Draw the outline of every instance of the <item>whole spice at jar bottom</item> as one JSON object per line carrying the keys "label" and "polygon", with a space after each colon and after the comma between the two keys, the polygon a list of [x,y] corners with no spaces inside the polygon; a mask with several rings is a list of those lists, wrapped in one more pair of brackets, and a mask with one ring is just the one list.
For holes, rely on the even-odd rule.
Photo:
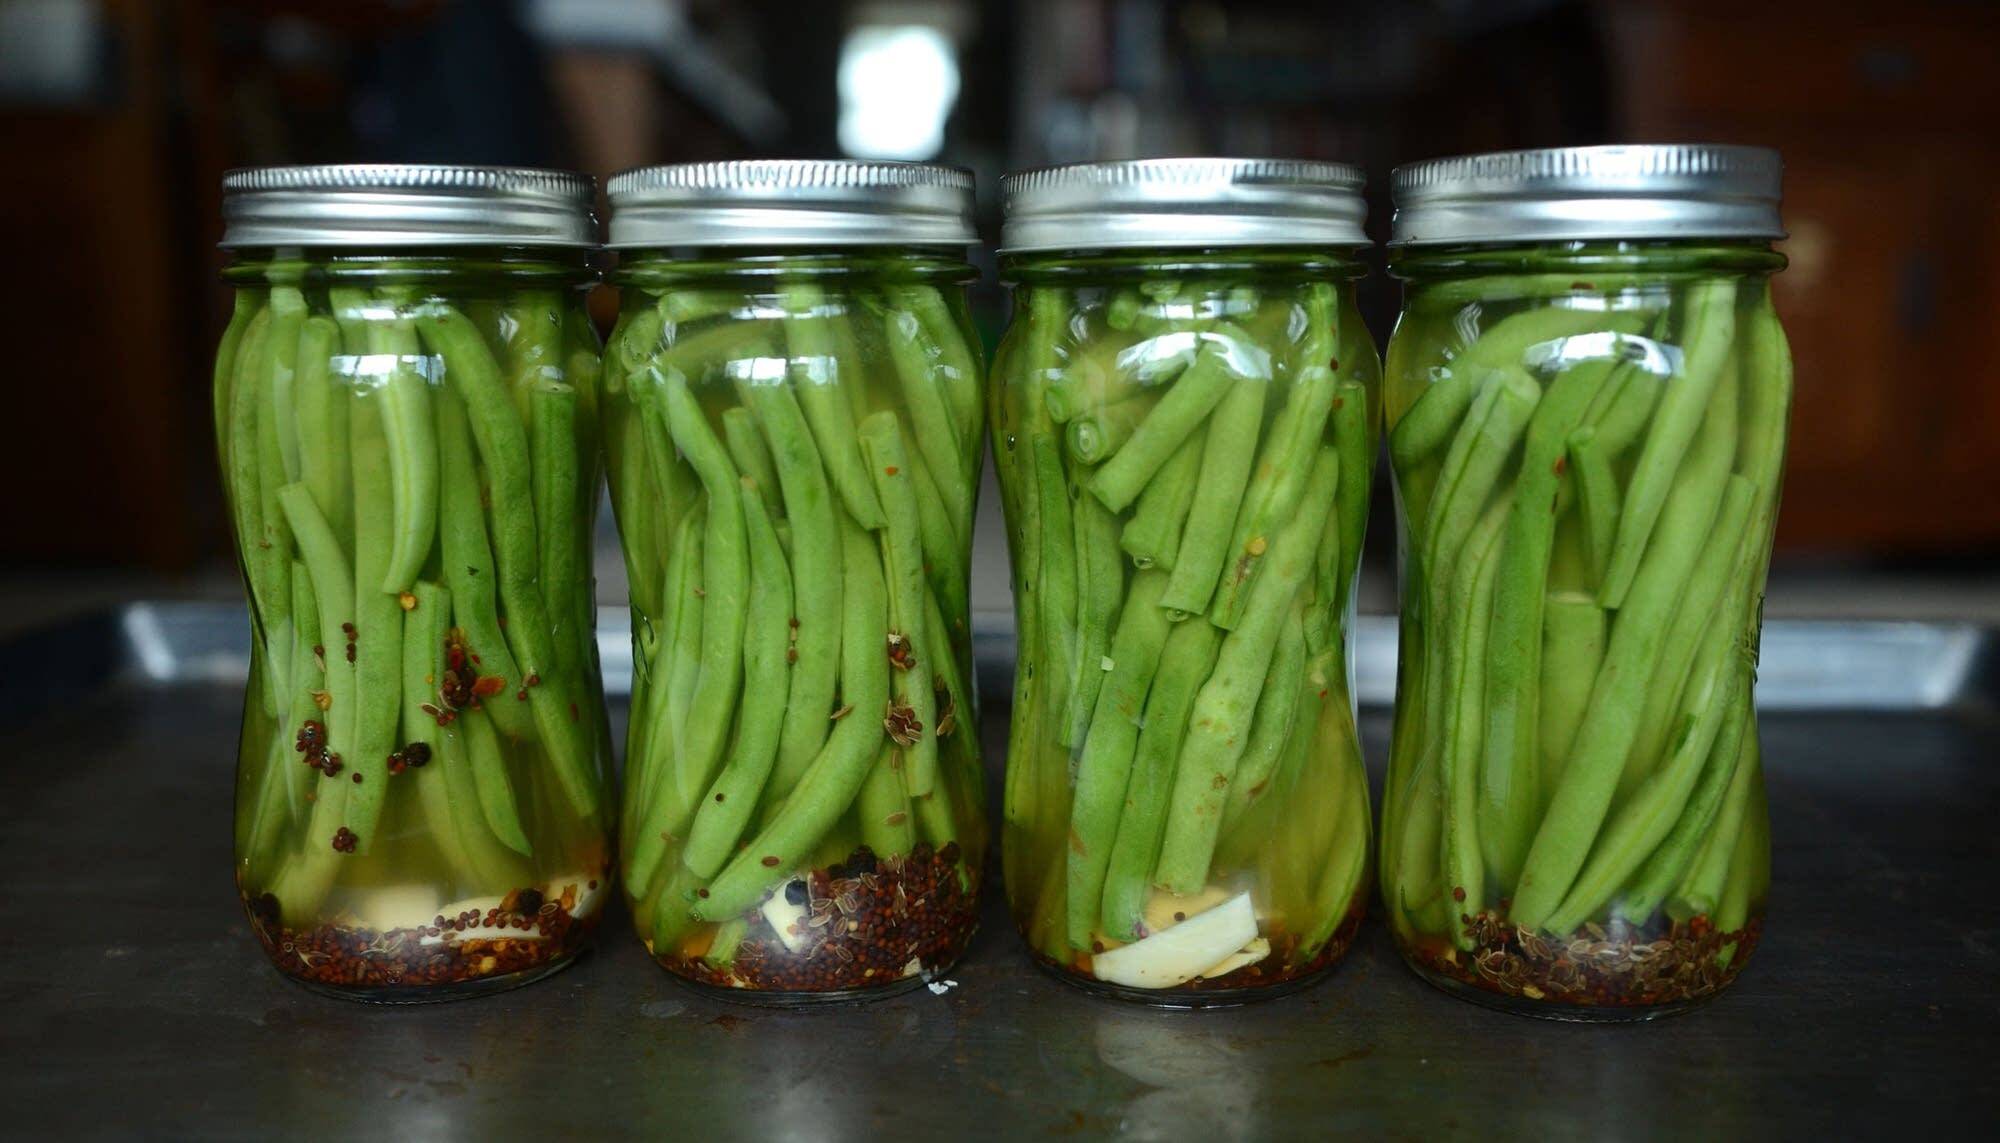
{"label": "whole spice at jar bottom", "polygon": [[[1357,901],[1320,950],[1303,961],[1295,962],[1301,935],[1294,932],[1274,931],[1265,936],[1271,946],[1270,954],[1257,962],[1218,977],[1193,979],[1175,987],[1153,990],[1163,997],[1182,992],[1226,992],[1239,989],[1258,989],[1311,977],[1329,968],[1344,956],[1352,944],[1366,913],[1366,894],[1357,894]],[[1088,956],[1079,951],[1070,963],[1058,962],[1038,952],[1034,954],[1041,963],[1065,976],[1080,978],[1084,982],[1095,981]]]}
{"label": "whole spice at jar bottom", "polygon": [[697,956],[659,956],[660,964],[679,975],[711,986],[767,991],[831,992],[886,986],[904,978],[912,960],[924,971],[942,970],[962,955],[977,925],[976,889],[968,890],[960,873],[962,856],[955,842],[936,850],[922,842],[905,857],[878,858],[864,846],[838,865],[818,870],[778,891],[807,909],[801,932],[807,943],[797,952],[789,951],[761,914],[752,914],[751,929],[728,966],[715,965]]}
{"label": "whole spice at jar bottom", "polygon": [[[1719,932],[1704,918],[1641,930],[1618,924],[1608,927],[1589,923],[1567,940],[1551,938],[1485,913],[1466,922],[1474,946],[1470,952],[1460,951],[1445,941],[1425,939],[1412,950],[1418,962],[1430,971],[1491,992],[1540,1002],[1603,1007],[1646,1006],[1697,999],[1714,994],[1732,981],[1752,955],[1761,935],[1762,917],[1752,918],[1740,931]],[[1733,944],[1734,952],[1727,964],[1717,964],[1717,955]]]}
{"label": "whole spice at jar bottom", "polygon": [[[559,901],[543,901],[538,890],[527,889],[508,895],[522,911],[497,908],[434,918],[430,925],[384,930],[328,924],[298,931],[281,925],[279,902],[271,893],[242,897],[254,931],[275,965],[288,976],[317,984],[352,988],[433,986],[512,974],[568,958],[580,950],[595,926],[596,916],[578,919]],[[453,934],[478,928],[518,930],[524,937],[455,938]]]}

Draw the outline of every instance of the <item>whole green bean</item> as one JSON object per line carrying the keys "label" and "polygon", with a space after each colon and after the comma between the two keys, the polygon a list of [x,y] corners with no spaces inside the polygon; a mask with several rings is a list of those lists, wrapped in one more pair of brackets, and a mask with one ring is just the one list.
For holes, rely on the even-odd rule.
{"label": "whole green bean", "polygon": [[1318,448],[1301,508],[1275,539],[1267,570],[1255,582],[1241,622],[1222,642],[1214,669],[1196,697],[1175,774],[1172,800],[1154,882],[1172,892],[1186,894],[1199,890],[1206,882],[1230,784],[1247,744],[1252,719],[1291,601],[1310,574],[1321,521],[1332,506],[1339,475],[1338,457],[1329,445]]}
{"label": "whole green bean", "polygon": [[682,861],[692,872],[710,879],[725,865],[751,816],[774,764],[789,689],[792,599],[790,574],[772,522],[751,477],[745,477],[744,508],[750,565],[750,586],[746,624],[745,685],[735,744],[728,761],[700,804],[682,851]]}
{"label": "whole green bean", "polygon": [[974,494],[966,455],[971,443],[959,439],[959,428],[934,365],[939,352],[928,331],[913,311],[890,309],[884,317],[884,334],[903,401],[902,406],[910,420],[915,452],[921,454],[952,519],[970,519]]}
{"label": "whole green bean", "polygon": [[[225,470],[229,444],[229,422],[232,406],[232,388],[238,369],[238,359],[248,327],[266,310],[262,297],[250,288],[233,290],[232,313],[220,339],[212,372],[212,396],[211,409],[218,456],[223,459]],[[264,317],[265,328],[271,319]]]}
{"label": "whole green bean", "polygon": [[1337,554],[1335,590],[1327,596],[1331,613],[1339,614],[1345,610],[1363,551],[1376,454],[1371,407],[1366,386],[1359,381],[1343,380],[1336,387],[1331,416],[1333,441],[1341,461],[1341,474],[1336,496],[1337,550],[1329,545],[1328,552]]}
{"label": "whole green bean", "polygon": [[598,793],[593,751],[573,710],[567,682],[548,675],[555,665],[548,615],[540,589],[527,431],[516,416],[494,360],[478,329],[458,309],[436,302],[423,311],[417,324],[424,343],[444,364],[444,383],[457,392],[464,404],[485,471],[491,509],[490,532],[498,569],[499,599],[507,614],[506,639],[529,683],[530,703],[545,751],[573,809],[586,818],[596,812]]}
{"label": "whole green bean", "polygon": [[482,481],[477,467],[470,427],[462,401],[447,392],[435,404],[440,465],[439,546],[443,576],[457,620],[481,676],[500,676],[503,689],[482,704],[508,739],[519,741],[535,733],[534,718],[528,706],[517,697],[526,688],[525,677],[514,657],[499,620],[495,595],[498,583],[481,500]]}
{"label": "whole green bean", "polygon": [[[1101,918],[1105,934],[1117,940],[1146,936],[1143,919],[1174,789],[1175,771],[1191,707],[1215,660],[1221,632],[1208,622],[1188,622],[1171,625],[1146,702],[1103,890]],[[1128,615],[1139,609],[1127,606]]]}
{"label": "whole green bean", "polygon": [[1122,608],[1110,649],[1110,670],[1104,673],[1078,757],[1065,856],[1067,872],[1067,938],[1071,948],[1089,949],[1101,915],[1102,894],[1124,806],[1148,692],[1161,662],[1172,628],[1158,602],[1167,581],[1162,571],[1138,572]]}
{"label": "whole green bean", "polygon": [[676,807],[683,805],[675,795],[677,760],[684,751],[695,685],[700,670],[703,624],[702,571],[707,512],[699,505],[682,518],[667,561],[665,597],[670,611],[658,654],[668,660],[653,669],[655,691],[644,714],[645,734],[634,758],[628,758],[627,803],[635,807],[634,824],[626,829],[629,845],[623,861],[628,890],[634,898],[643,896],[660,868],[669,841],[678,840],[681,823],[674,821]]}
{"label": "whole green bean", "polygon": [[[905,450],[915,489],[920,541],[927,580],[933,592],[950,602],[951,615],[959,617],[967,613],[969,528],[970,520],[953,520],[948,514],[921,454]],[[963,618],[957,618],[955,629],[945,629],[946,636],[962,638],[968,636]]]}
{"label": "whole green bean", "polygon": [[1367,780],[1363,766],[1351,765],[1346,767],[1345,789],[1340,796],[1336,825],[1331,833],[1333,844],[1331,858],[1320,874],[1315,892],[1311,926],[1306,932],[1300,948],[1308,955],[1323,947],[1353,912],[1355,900],[1365,882],[1369,853],[1368,835]]}
{"label": "whole green bean", "polygon": [[540,384],[562,381],[562,305],[560,295],[548,290],[518,290],[509,297],[501,319],[501,332],[505,347],[505,366],[508,390],[511,394],[517,416],[524,422],[531,421],[532,393]]}
{"label": "whole green bean", "polygon": [[1186,521],[1194,500],[1208,429],[1204,425],[1188,436],[1147,485],[1120,533],[1120,544],[1138,569],[1155,568],[1172,571],[1177,561]]}
{"label": "whole green bean", "polygon": [[937,287],[925,285],[895,286],[889,291],[896,306],[915,315],[935,351],[933,373],[947,400],[975,480],[978,456],[982,441],[980,430],[984,415],[981,389],[984,378],[976,339],[969,339],[957,308]]}
{"label": "whole green bean", "polygon": [[1512,506],[1499,552],[1484,669],[1483,758],[1466,757],[1462,764],[1476,776],[1478,834],[1486,865],[1501,884],[1513,884],[1532,838],[1539,809],[1539,733],[1537,725],[1544,630],[1542,610],[1556,528],[1556,501],[1565,480],[1567,440],[1616,363],[1612,360],[1585,361],[1562,371],[1548,385],[1527,427]]}
{"label": "whole green bean", "polygon": [[664,398],[674,441],[699,475],[707,500],[707,522],[704,540],[703,601],[701,666],[691,705],[699,713],[686,728],[686,749],[675,758],[676,822],[692,810],[718,771],[742,682],[741,667],[749,575],[740,477],[689,388],[686,378],[676,371],[665,378]]}
{"label": "whole green bean", "polygon": [[840,663],[841,543],[837,511],[818,451],[798,402],[788,386],[756,385],[739,389],[769,444],[792,531],[792,563],[796,661],[780,739],[778,759],[768,786],[779,797],[790,792],[827,740]]}
{"label": "whole green bean", "polygon": [[1089,490],[1114,512],[1122,512],[1136,499],[1148,481],[1230,392],[1247,387],[1249,379],[1238,375],[1223,344],[1211,340],[1135,429],[1130,439],[1099,467],[1089,482]]}
{"label": "whole green bean", "polygon": [[1539,928],[1565,897],[1601,826],[1638,730],[1639,715],[1663,638],[1724,493],[1735,447],[1736,411],[1733,392],[1724,391],[1726,398],[1710,402],[1702,429],[1676,477],[1645,559],[1614,625],[1584,718],[1518,882],[1510,915],[1517,924]]}
{"label": "whole green bean", "polygon": [[[1763,803],[1763,791],[1761,780],[1755,787],[1755,802],[1745,817],[1725,888],[1713,915],[1717,931],[1727,934],[1741,934],[1745,929],[1752,903],[1768,889],[1769,850],[1770,846],[1768,818]],[[1728,943],[1716,954],[1715,963],[1724,967],[1734,961],[1744,949],[1740,938]]]}
{"label": "whole green bean", "polygon": [[1610,459],[1620,457],[1639,438],[1651,421],[1661,395],[1668,386],[1659,379],[1636,368],[1617,370],[1619,376],[1625,379],[1615,398],[1590,419],[1599,446]]}
{"label": "whole green bean", "polygon": [[1230,557],[1230,535],[1251,475],[1268,386],[1264,380],[1239,379],[1209,417],[1200,473],[1172,574],[1161,604],[1177,619],[1207,612]]}
{"label": "whole green bean", "polygon": [[1668,916],[1683,924],[1700,915],[1714,916],[1734,863],[1736,848],[1760,778],[1760,750],[1756,735],[1754,704],[1746,701],[1738,704],[1746,723],[1728,784],[1714,818],[1700,839],[1699,847],[1665,903]]}
{"label": "whole green bean", "polygon": [[1063,716],[1062,745],[1081,743],[1089,726],[1106,672],[1104,660],[1117,621],[1124,592],[1124,558],[1119,545],[1118,521],[1111,511],[1079,489],[1074,499],[1074,539],[1078,569],[1078,632],[1075,657],[1070,676],[1074,681]]}
{"label": "whole green bean", "polygon": [[1070,418],[1062,431],[1068,454],[1081,464],[1093,465],[1103,461],[1126,443],[1152,407],[1153,402],[1143,399],[1131,399],[1082,411]]}
{"label": "whole green bean", "polygon": [[[278,494],[312,584],[318,611],[318,628],[324,641],[327,632],[340,632],[353,621],[356,596],[350,560],[315,503],[311,492],[303,483],[284,486]],[[327,754],[344,757],[353,753],[357,713],[353,667],[339,644],[322,641],[326,695]],[[309,845],[327,844],[344,821],[349,782],[319,782],[308,833]]]}
{"label": "whole green bean", "polygon": [[[429,382],[417,366],[419,347],[413,321],[398,309],[368,325],[370,355],[391,357],[379,389],[377,414],[386,443],[386,461],[393,524],[390,547],[377,582],[380,591],[393,594],[408,590],[429,557],[437,527],[439,464]],[[362,526],[357,502],[357,530]]]}
{"label": "whole green bean", "polygon": [[[266,491],[266,511],[275,511],[275,487],[300,478],[301,468],[296,398],[299,335],[308,312],[303,295],[296,286],[274,285],[270,293],[272,324],[266,346],[264,407],[260,408],[260,432],[269,431],[268,444],[276,448],[280,477]],[[268,427],[262,421],[269,417]]]}
{"label": "whole green bean", "polygon": [[732,917],[757,904],[771,888],[786,879],[853,802],[882,746],[885,728],[877,712],[884,710],[889,700],[888,664],[883,650],[887,628],[887,599],[875,543],[854,525],[848,525],[842,535],[843,567],[842,699],[847,713],[838,719],[825,747],[780,810],[723,870],[691,911],[696,920],[715,921]]}
{"label": "whole green bean", "polygon": [[[1487,724],[1483,707],[1490,635],[1496,609],[1495,592],[1502,559],[1504,525],[1511,514],[1516,493],[1510,490],[1489,507],[1466,540],[1463,555],[1455,565],[1446,618],[1451,631],[1445,649],[1448,684],[1444,722],[1435,744],[1441,791],[1444,885],[1457,906],[1452,911],[1460,916],[1480,914],[1487,899],[1479,793],[1481,747]],[[1451,925],[1452,941],[1463,950],[1473,946],[1465,925]]]}
{"label": "whole green bean", "polygon": [[849,514],[870,531],[884,526],[882,512],[859,452],[848,390],[860,385],[860,376],[845,377],[843,363],[851,370],[858,364],[850,358],[844,363],[837,352],[832,320],[823,314],[829,307],[823,290],[816,284],[800,281],[784,285],[782,304],[789,316],[784,324],[795,373],[795,390],[833,485]]}
{"label": "whole green bean", "polygon": [[1321,283],[1310,286],[1306,301],[1307,325],[1305,338],[1287,395],[1255,457],[1226,548],[1225,562],[1210,610],[1211,620],[1226,630],[1237,626],[1249,587],[1276,528],[1289,520],[1303,494],[1312,456],[1324,436],[1340,383],[1334,349],[1339,337],[1338,296],[1332,285]]}
{"label": "whole green bean", "polygon": [[400,723],[403,612],[395,595],[376,588],[386,580],[394,543],[393,484],[389,463],[391,449],[384,426],[386,393],[357,397],[350,412],[350,424],[355,512],[354,560],[356,596],[353,624],[356,711],[354,750],[346,759],[348,772],[358,777],[349,794],[344,824],[358,837],[356,854],[369,853],[388,792],[388,761]]}
{"label": "whole green bean", "polygon": [[929,632],[924,605],[926,589],[916,500],[909,458],[895,414],[886,411],[870,415],[859,425],[860,448],[887,523],[880,535],[881,557],[887,595],[889,632],[903,639],[899,648],[889,648],[890,660],[899,668],[892,675],[891,690],[896,711],[908,713],[915,741],[903,742],[901,786],[913,797],[932,793],[939,770],[932,660],[945,648],[944,632]]}
{"label": "whole green bean", "polygon": [[1627,487],[1616,544],[1600,595],[1607,607],[1623,606],[1673,483],[1725,371],[1729,368],[1731,344],[1735,335],[1735,285],[1727,281],[1709,281],[1689,287],[1682,333],[1684,359],[1681,373],[1666,386]]}
{"label": "whole green bean", "polygon": [[[253,635],[267,652],[289,609],[288,565],[283,544],[282,521],[267,521],[259,436],[260,418],[269,420],[268,403],[260,399],[262,373],[268,358],[267,344],[273,336],[271,311],[268,307],[252,319],[241,340],[230,397],[228,431],[220,441],[238,538],[238,548],[251,604]],[[267,715],[277,713],[280,677],[267,673],[262,702]],[[276,596],[282,591],[287,597],[281,601]]]}
{"label": "whole green bean", "polygon": [[1450,441],[1479,392],[1470,373],[1452,373],[1433,379],[1412,407],[1399,419],[1390,435],[1390,452],[1398,472],[1415,469]]}
{"label": "whole green bean", "polygon": [[453,617],[449,591],[434,583],[420,580],[410,588],[416,603],[404,624],[401,669],[401,737],[405,742],[420,743],[429,750],[436,765],[425,764],[397,780],[415,784],[425,831],[453,876],[465,881],[493,884],[473,863],[459,836],[459,829],[443,765],[443,731],[436,717],[424,712],[424,706],[438,707],[438,682],[446,668],[446,648]]}
{"label": "whole green bean", "polygon": [[[1066,697],[1074,686],[1078,640],[1078,555],[1075,545],[1073,513],[1075,506],[1070,498],[1068,480],[1054,439],[1038,432],[1028,440],[1039,519],[1038,576],[1034,586],[1042,598],[1042,672],[1050,683],[1049,695]],[[1067,736],[1068,723],[1059,723],[1058,736]]]}

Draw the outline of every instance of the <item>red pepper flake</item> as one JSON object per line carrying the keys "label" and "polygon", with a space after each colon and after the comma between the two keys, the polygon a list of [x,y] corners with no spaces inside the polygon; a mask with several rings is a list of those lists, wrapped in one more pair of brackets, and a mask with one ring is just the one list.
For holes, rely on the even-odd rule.
{"label": "red pepper flake", "polygon": [[542,681],[538,673],[529,673],[524,680],[524,684],[529,687],[539,686]]}
{"label": "red pepper flake", "polygon": [[476,697],[488,697],[503,692],[506,687],[506,681],[503,677],[495,675],[483,675],[476,678],[471,687],[471,693]]}
{"label": "red pepper flake", "polygon": [[892,476],[897,475],[899,470],[896,466],[885,466],[884,470],[885,475]]}
{"label": "red pepper flake", "polygon": [[1553,467],[1553,474],[1558,477],[1562,476],[1566,473],[1567,461],[1567,455],[1557,457]]}

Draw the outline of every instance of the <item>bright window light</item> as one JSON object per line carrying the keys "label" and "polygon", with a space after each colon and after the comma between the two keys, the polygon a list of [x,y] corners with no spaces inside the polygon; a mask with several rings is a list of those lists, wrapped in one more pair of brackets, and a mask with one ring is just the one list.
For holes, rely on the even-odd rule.
{"label": "bright window light", "polygon": [[938,28],[918,25],[902,26],[871,25],[853,29],[843,42],[838,71],[840,107],[838,134],[842,151],[854,157],[918,161],[934,157],[942,150],[944,125],[959,92],[959,69],[950,39]]}

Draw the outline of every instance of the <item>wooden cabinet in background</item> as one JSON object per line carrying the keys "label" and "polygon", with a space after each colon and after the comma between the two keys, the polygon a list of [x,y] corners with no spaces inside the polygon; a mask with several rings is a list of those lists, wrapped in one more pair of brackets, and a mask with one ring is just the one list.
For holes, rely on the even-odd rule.
{"label": "wooden cabinet in background", "polygon": [[1992,109],[2000,103],[2000,71],[1993,59],[2000,9],[1976,3],[1910,2],[1890,7],[1781,1],[1761,5],[1685,0],[1677,3],[1608,3],[1602,6],[1625,136],[1638,141],[1738,142],[1774,146],[1784,152],[1788,270],[1776,280],[1776,301],[1789,331],[1797,367],[1795,415],[1779,541],[1790,548],[1936,551],[1990,546],[2000,541],[2000,355],[1992,350],[1992,329],[2000,319],[2000,196],[2000,141]]}

